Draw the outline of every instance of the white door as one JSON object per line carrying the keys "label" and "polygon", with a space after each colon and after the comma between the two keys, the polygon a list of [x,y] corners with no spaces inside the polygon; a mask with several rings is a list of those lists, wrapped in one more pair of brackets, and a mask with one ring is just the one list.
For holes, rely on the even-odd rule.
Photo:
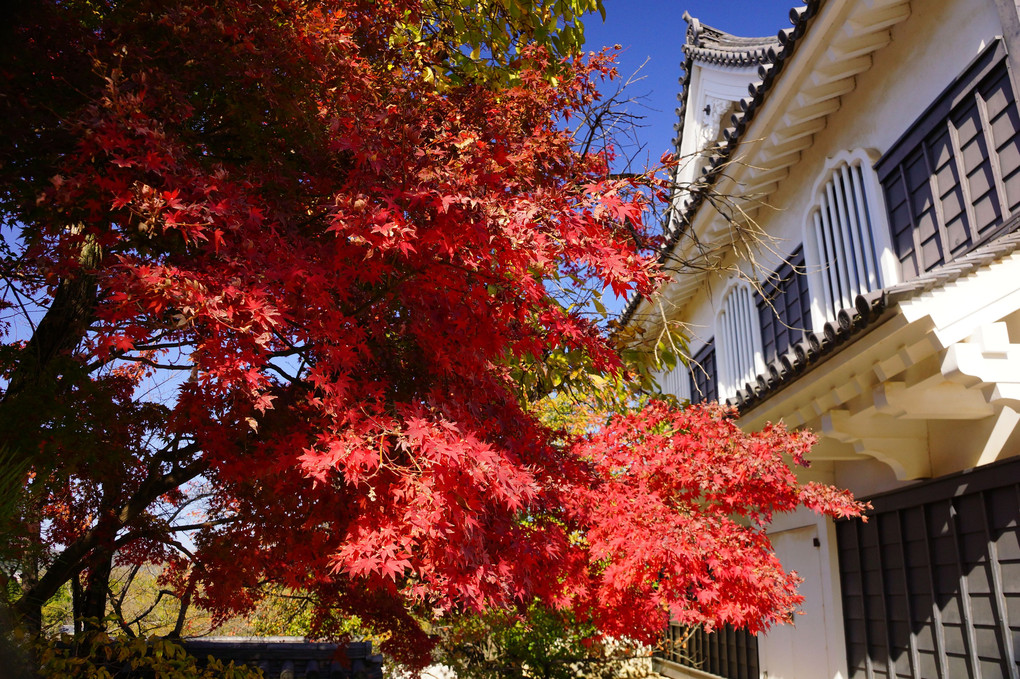
{"label": "white door", "polygon": [[794,616],[793,624],[775,626],[767,634],[759,635],[759,664],[762,679],[826,679],[829,675],[829,669],[825,615],[826,604],[823,593],[820,548],[816,546],[818,537],[817,527],[815,525],[774,533],[769,536],[785,569],[796,571],[804,580],[799,591],[805,598],[802,607],[803,614]]}

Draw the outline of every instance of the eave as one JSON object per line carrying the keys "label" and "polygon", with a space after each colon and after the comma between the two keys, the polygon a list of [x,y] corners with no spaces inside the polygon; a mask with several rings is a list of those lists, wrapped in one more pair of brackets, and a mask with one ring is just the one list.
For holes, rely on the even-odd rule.
{"label": "eave", "polygon": [[[671,267],[669,263],[694,261],[704,249],[716,253],[714,264],[721,261],[732,247],[735,225],[705,198],[709,194],[729,197],[738,220],[754,220],[806,149],[811,148],[815,135],[826,127],[830,116],[841,108],[843,98],[856,87],[856,76],[872,67],[871,54],[891,42],[891,29],[910,15],[910,0],[876,0],[858,3],[839,0],[809,0],[807,5],[790,11],[793,27],[777,34],[781,46],[759,70],[761,81],[750,86],[749,96],[740,102],[741,111],[735,114],[698,182],[677,199],[671,218],[667,242],[659,258],[662,265],[675,273],[666,293],[673,309],[681,313],[706,282],[706,271],[687,267]],[[654,301],[634,297],[623,314],[622,322],[655,323]]]}
{"label": "eave", "polygon": [[[975,421],[1006,417],[1020,409],[1020,345],[1010,345],[1005,321],[1020,311],[1020,293],[1013,284],[1020,274],[1020,231],[1013,231],[938,269],[858,300],[857,309],[841,311],[839,321],[826,326],[771,363],[756,385],[749,385],[729,402],[740,410],[740,426],[756,430],[770,421],[784,421],[791,429],[806,426],[823,434],[811,457],[822,462],[875,458],[889,465],[901,480],[924,478],[933,475],[927,423],[933,421]],[[989,442],[985,452],[993,456],[989,461],[998,453]],[[1020,218],[1012,219],[1009,229],[1020,227]]]}

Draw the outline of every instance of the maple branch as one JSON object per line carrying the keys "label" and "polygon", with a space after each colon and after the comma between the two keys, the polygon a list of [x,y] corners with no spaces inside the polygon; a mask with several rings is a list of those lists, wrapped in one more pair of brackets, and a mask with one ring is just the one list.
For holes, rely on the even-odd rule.
{"label": "maple branch", "polygon": [[[307,345],[301,346],[296,346],[289,342],[286,342],[291,348],[287,350],[280,350],[266,353],[265,356],[271,358],[279,358],[297,355],[305,356],[311,347]],[[281,341],[285,341],[282,335],[273,331]]]}
{"label": "maple branch", "polygon": [[[645,96],[630,96],[623,98],[624,94],[632,91],[634,85],[644,79],[641,71],[648,62],[647,58],[624,82],[620,84],[612,95],[604,99],[593,109],[589,107],[582,111],[584,124],[587,128],[583,139],[580,143],[580,153],[585,156],[590,155],[592,147],[597,140],[603,140],[603,148],[612,145],[618,149],[628,146],[633,149],[627,159],[628,167],[645,146],[637,139],[636,130],[645,116],[626,111],[626,105],[647,106],[638,102]],[[575,138],[580,130],[574,130]]]}
{"label": "maple branch", "polygon": [[121,355],[117,359],[129,362],[139,363],[156,369],[177,371],[182,372],[190,372],[195,369],[195,365],[184,365],[160,364],[146,357]]}
{"label": "maple branch", "polygon": [[171,546],[175,548],[191,560],[193,561],[196,555],[182,544],[180,541],[170,538],[168,534],[154,536],[154,539],[164,544]]}
{"label": "maple branch", "polygon": [[173,525],[169,526],[171,532],[184,532],[234,523],[241,519],[238,517],[223,517],[225,518],[216,519],[195,523],[183,525]]}
{"label": "maple branch", "polygon": [[171,638],[180,638],[186,619],[187,612],[190,606],[192,597],[195,591],[198,582],[196,577],[192,574],[188,581],[185,591],[180,598],[180,606],[175,624],[173,629],[168,636]]}
{"label": "maple branch", "polygon": [[22,312],[22,315],[29,324],[34,335],[37,330],[37,328],[26,306],[21,294],[11,280],[5,276],[5,279],[7,283],[7,288],[17,301],[18,305]]}
{"label": "maple branch", "polygon": [[[196,343],[192,340],[178,342],[149,344],[147,343],[136,343],[132,349],[136,351],[149,351],[178,348],[193,346]],[[176,329],[173,331],[169,331],[162,336],[176,331]],[[159,339],[158,337],[153,339]]]}
{"label": "maple branch", "polygon": [[214,494],[210,492],[200,493],[191,496],[184,502],[177,506],[171,514],[164,519],[168,525],[172,525],[172,523],[186,508],[195,503],[213,497]]}
{"label": "maple branch", "polygon": [[[118,622],[122,622],[122,628],[126,627],[129,629],[131,625],[139,625],[139,630],[141,633],[141,621],[153,611],[159,604],[165,596],[177,598],[176,594],[170,590],[161,588],[157,593],[156,597],[148,607],[139,613],[130,621],[125,620],[122,612],[118,611],[118,616],[121,620]],[[123,590],[126,594],[127,589]]]}
{"label": "maple branch", "polygon": [[412,278],[416,273],[409,272],[392,278],[386,285],[380,288],[363,303],[355,309],[345,313],[346,316],[353,317],[357,317],[372,307],[378,302],[390,294],[401,284]]}
{"label": "maple branch", "polygon": [[[132,567],[121,590],[119,595],[114,594],[111,586],[107,588],[109,602],[115,613],[118,625],[124,633],[133,638],[135,635],[129,624],[137,623],[137,619],[131,623],[127,622],[123,610],[123,605],[129,589],[141,567],[140,562]],[[159,596],[149,609],[144,612],[145,616],[158,604]]]}
{"label": "maple branch", "polygon": [[131,358],[124,358],[130,351],[156,351],[164,349],[182,348],[194,345],[194,340],[183,340],[179,342],[167,343],[157,343],[160,339],[179,331],[179,328],[169,328],[155,335],[147,342],[157,342],[156,344],[140,343],[135,344],[132,348],[111,351],[107,357],[99,358],[85,366],[85,371],[90,373],[118,359],[131,360]]}
{"label": "maple branch", "polygon": [[238,517],[226,517],[197,523],[182,525],[174,525],[170,524],[158,527],[154,526],[133,531],[124,534],[115,541],[115,546],[119,548],[140,538],[156,538],[163,535],[202,529],[233,523],[239,520]]}
{"label": "maple branch", "polygon": [[281,368],[270,362],[266,362],[265,367],[266,369],[278,374],[290,383],[296,383],[301,380],[297,375],[293,376],[288,374]]}
{"label": "maple branch", "polygon": [[[131,522],[144,514],[149,505],[165,493],[204,473],[208,468],[208,462],[201,456],[188,465],[174,468],[171,472],[146,479],[125,505],[115,512],[106,514],[77,540],[66,546],[50,565],[45,574],[28,590],[24,591],[12,608],[21,616],[32,616],[44,602],[51,598],[62,585],[84,568],[91,553],[104,541]],[[200,449],[195,443],[189,452],[196,452]]]}

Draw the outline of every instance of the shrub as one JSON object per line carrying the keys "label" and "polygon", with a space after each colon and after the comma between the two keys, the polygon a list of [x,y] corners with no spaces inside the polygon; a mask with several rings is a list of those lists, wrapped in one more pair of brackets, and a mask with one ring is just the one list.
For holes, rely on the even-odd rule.
{"label": "shrub", "polygon": [[64,634],[58,639],[45,642],[38,654],[41,679],[182,679],[262,679],[262,671],[244,666],[227,665],[210,657],[207,663],[200,663],[197,658],[188,654],[180,644],[166,638],[111,636],[104,632],[91,632],[73,638]]}

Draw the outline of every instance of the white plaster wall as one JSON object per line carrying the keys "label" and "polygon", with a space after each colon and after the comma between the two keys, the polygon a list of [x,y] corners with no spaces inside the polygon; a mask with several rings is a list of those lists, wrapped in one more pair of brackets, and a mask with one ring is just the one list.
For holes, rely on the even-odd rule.
{"label": "white plaster wall", "polygon": [[864,459],[852,461],[841,461],[835,463],[835,471],[836,485],[850,490],[857,496],[869,495],[896,489],[908,485],[897,479],[891,467],[875,459]]}
{"label": "white plaster wall", "polygon": [[[778,210],[759,214],[759,223],[778,240],[780,249],[788,253],[804,240],[804,225],[814,202],[809,189],[817,182],[827,159],[846,149],[867,148],[885,152],[927,107],[1000,32],[997,14],[992,2],[915,0],[911,17],[894,29],[892,43],[875,54],[873,68],[857,77],[857,89],[843,97],[841,108],[829,117],[827,125],[768,202]],[[786,630],[760,638],[762,668],[770,679],[798,677],[843,677],[847,676],[834,525],[803,512],[776,521],[769,531],[775,534],[777,553],[786,565],[810,563],[810,539],[818,530],[820,571],[812,564],[804,586],[806,618],[819,621],[815,626],[799,624],[796,636]],[[834,481],[863,495],[902,485],[887,466],[877,461],[833,462]],[[765,251],[760,258],[770,266],[775,266],[778,258]],[[791,650],[800,647],[802,656]],[[819,577],[818,586],[810,580]]]}
{"label": "white plaster wall", "polygon": [[[841,108],[829,117],[826,128],[816,135],[813,143],[768,201],[773,209],[762,209],[757,221],[775,241],[757,257],[762,265],[772,269],[803,240],[805,222],[813,205],[811,191],[829,158],[844,150],[864,148],[885,152],[929,105],[1001,31],[992,0],[914,0],[911,17],[893,29],[891,44],[875,53],[873,68],[857,77],[857,89],[843,97]],[[806,569],[805,614],[798,622],[796,636],[783,629],[760,638],[762,668],[770,679],[847,677],[834,524],[805,511],[776,518],[769,531],[777,536],[777,551],[784,564]],[[875,460],[829,462],[801,475],[852,488],[858,495],[874,493],[905,485],[897,480],[889,467]],[[684,311],[693,333],[692,352],[715,333],[715,317],[726,287],[725,276],[710,277]],[[951,425],[934,433],[950,441],[955,438]]]}
{"label": "white plaster wall", "polygon": [[[892,30],[892,43],[875,53],[871,70],[857,76],[857,88],[843,97],[840,110],[829,116],[825,129],[816,134],[812,147],[802,153],[801,161],[790,168],[790,174],[768,201],[775,211],[762,210],[757,220],[769,234],[779,239],[779,248],[788,252],[802,242],[804,224],[812,207],[810,191],[822,171],[826,159],[844,150],[869,148],[884,152],[902,135],[925,109],[1001,31],[995,7],[990,0],[914,0],[910,17]],[[771,253],[762,252],[762,263],[774,266],[777,258]]]}
{"label": "white plaster wall", "polygon": [[681,157],[689,160],[678,168],[677,183],[681,186],[688,184],[699,177],[702,164],[696,161],[696,155],[707,146],[708,142],[717,140],[719,132],[730,126],[728,115],[724,114],[708,141],[704,136],[706,117],[703,113],[706,104],[711,103],[716,107],[719,100],[731,104],[748,95],[748,84],[757,79],[757,67],[730,67],[694,62],[688,86],[687,101],[684,117],[683,133],[679,150]]}
{"label": "white plaster wall", "polygon": [[[890,147],[925,109],[1001,31],[992,0],[914,0],[911,17],[893,29],[892,42],[873,56],[874,67],[857,77],[856,89],[842,98],[841,108],[829,117],[825,129],[816,134],[812,147],[805,150],[777,191],[768,198],[769,206],[759,211],[757,221],[772,240],[756,256],[761,269],[773,269],[803,241],[805,224],[813,205],[812,187],[816,184],[828,158],[848,149],[871,148],[881,153]],[[715,321],[729,277],[737,267],[748,274],[753,267],[732,260],[726,263],[732,270],[708,277],[698,293],[682,311],[690,328],[692,353],[715,335]],[[744,77],[744,88],[751,77],[736,70],[698,66],[692,76],[692,102],[688,105],[682,150],[689,147],[698,133],[697,107],[707,92],[733,87],[733,78]]]}

